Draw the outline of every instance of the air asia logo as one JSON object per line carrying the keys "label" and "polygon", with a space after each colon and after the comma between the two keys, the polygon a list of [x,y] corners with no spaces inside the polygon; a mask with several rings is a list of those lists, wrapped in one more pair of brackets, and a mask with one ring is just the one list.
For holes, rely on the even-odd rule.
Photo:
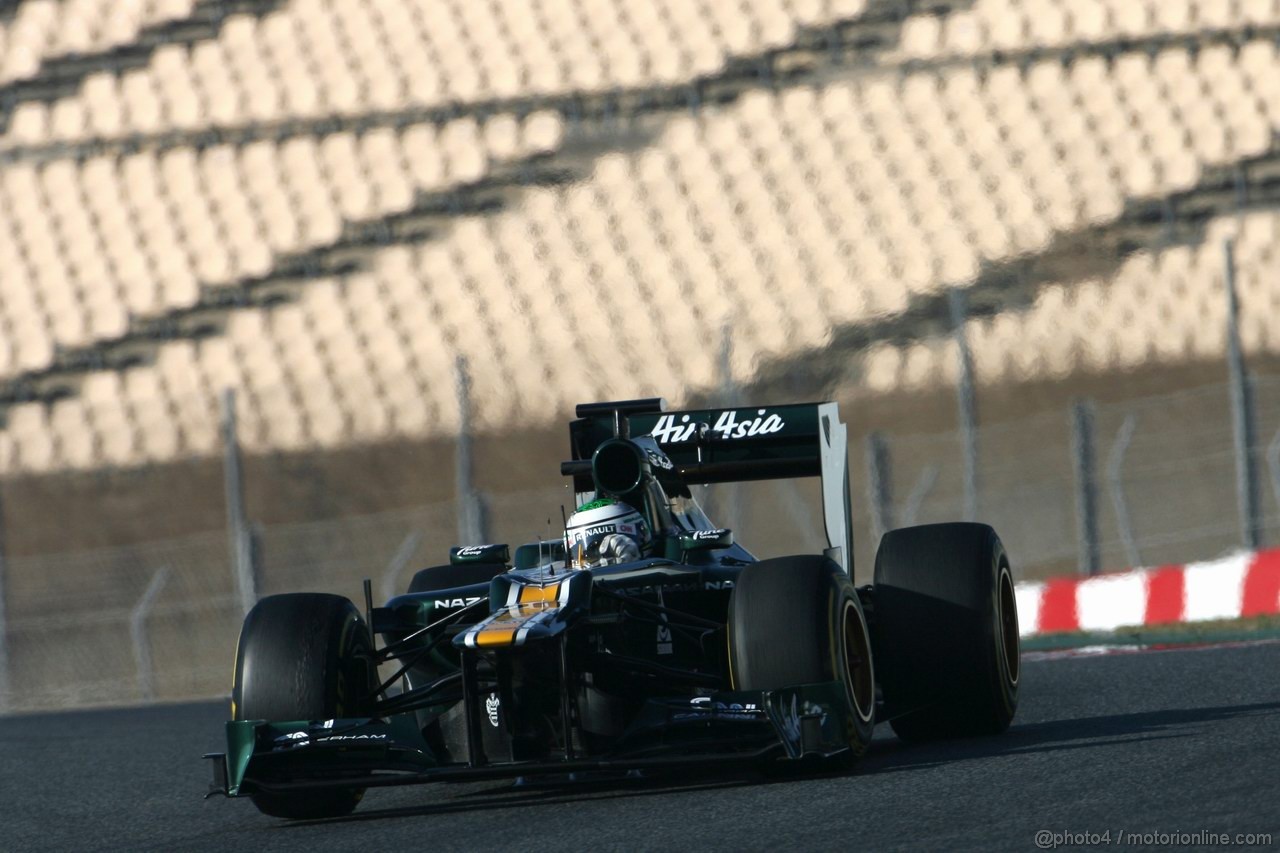
{"label": "air asia logo", "polygon": [[[739,421],[737,409],[722,411],[709,431],[722,439],[738,439],[780,432],[786,425],[780,415],[767,413],[766,409],[758,409],[755,416]],[[651,436],[660,443],[680,443],[689,441],[694,437],[700,424],[692,421],[691,415],[685,414],[676,422],[674,415],[662,415],[651,432]]]}
{"label": "air asia logo", "polygon": [[495,694],[490,694],[486,700],[485,705],[489,721],[493,727],[497,728],[499,725],[499,720],[500,698]]}

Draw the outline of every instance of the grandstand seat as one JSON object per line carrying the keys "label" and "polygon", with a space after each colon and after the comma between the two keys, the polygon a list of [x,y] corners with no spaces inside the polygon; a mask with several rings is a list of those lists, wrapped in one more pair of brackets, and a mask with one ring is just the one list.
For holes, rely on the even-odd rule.
{"label": "grandstand seat", "polygon": [[13,465],[19,469],[31,472],[45,471],[57,464],[57,442],[62,437],[51,428],[46,409],[41,403],[31,403],[10,407],[6,416],[7,422],[6,431],[13,441]]}
{"label": "grandstand seat", "polygon": [[[102,0],[67,0],[64,33],[49,1],[27,0],[0,28],[0,81],[37,76],[43,63],[144,37],[139,67],[103,66],[52,100],[18,98],[0,145],[18,152],[0,166],[8,217],[0,226],[4,324],[16,337],[0,355],[3,372],[47,367],[55,345],[91,344],[122,332],[132,314],[148,317],[194,305],[204,289],[271,274],[276,264],[360,258],[361,270],[338,281],[310,279],[277,314],[236,310],[227,336],[185,348],[171,366],[137,382],[120,415],[93,409],[93,425],[137,420],[135,435],[116,450],[167,457],[213,441],[197,424],[223,384],[245,389],[257,447],[340,443],[348,428],[373,439],[386,431],[447,429],[453,356],[477,340],[495,341],[472,365],[477,388],[556,385],[545,394],[568,401],[579,386],[625,387],[628,377],[579,362],[580,352],[612,336],[628,357],[654,357],[653,382],[715,382],[719,342],[705,330],[734,324],[734,370],[745,377],[759,360],[820,346],[837,326],[905,310],[914,298],[973,280],[983,265],[1042,250],[1055,233],[1108,225],[1132,198],[1155,198],[1192,187],[1205,170],[1267,152],[1278,120],[1272,40],[1244,33],[1195,44],[1196,31],[1280,22],[1274,2],[1159,11],[1152,3],[977,0],[953,11],[926,10],[905,17],[895,46],[864,49],[878,63],[745,91],[717,105],[645,116],[632,127],[587,119],[592,146],[569,146],[573,111],[558,96],[687,82],[735,57],[751,57],[866,10],[866,3],[780,2],[744,8],[654,1],[602,4],[589,16],[573,3],[292,0],[269,9],[240,7],[191,43],[170,41],[155,24],[205,14],[189,0],[121,6]],[[1105,282],[1047,284],[1031,309],[976,331],[981,368],[1027,379],[1083,360],[1099,369],[1142,362],[1157,331],[1141,322],[1122,323],[1102,346],[1078,338],[1163,280],[1167,252],[1132,259]],[[568,187],[510,187],[496,212],[432,215],[430,237],[408,246],[382,228],[431,192],[437,200],[500,169],[548,156],[572,168]],[[927,383],[945,375],[944,354],[924,343],[867,356],[877,382]],[[1274,253],[1250,237],[1239,244],[1243,288]],[[1095,50],[1090,43],[1161,33],[1181,34],[1148,50]],[[484,400],[478,417],[497,425],[524,403]],[[1203,261],[1168,276],[1191,290],[1216,267]],[[1007,61],[1001,53],[1064,46],[1066,54]],[[57,440],[52,451],[83,462],[87,445]],[[459,102],[451,119],[421,109]],[[1212,336],[1192,346],[1207,357],[1221,342]],[[1040,345],[1014,352],[1018,330]],[[187,419],[170,433],[158,426],[166,416]],[[77,418],[60,412],[54,429],[71,429]],[[1249,347],[1268,347],[1261,332],[1250,332]],[[906,58],[949,61],[898,67]]]}

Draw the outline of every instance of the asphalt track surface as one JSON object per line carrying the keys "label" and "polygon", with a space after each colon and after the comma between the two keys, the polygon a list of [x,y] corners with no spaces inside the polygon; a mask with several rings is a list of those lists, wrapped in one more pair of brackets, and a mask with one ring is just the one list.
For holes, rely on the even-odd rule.
{"label": "asphalt track surface", "polygon": [[883,726],[868,756],[853,774],[788,780],[714,778],[569,787],[514,788],[505,782],[373,790],[350,819],[295,824],[264,817],[247,800],[201,799],[209,774],[200,754],[221,749],[222,702],[0,718],[0,850],[224,851],[543,850],[976,849],[1034,850],[1036,832],[1272,832],[1271,850],[1280,847],[1280,643],[1026,661],[1019,717],[1003,736],[925,746],[904,746]]}

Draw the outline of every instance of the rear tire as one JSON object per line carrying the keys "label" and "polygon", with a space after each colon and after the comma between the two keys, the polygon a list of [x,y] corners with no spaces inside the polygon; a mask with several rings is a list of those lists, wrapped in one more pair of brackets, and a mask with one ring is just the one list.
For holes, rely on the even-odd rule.
{"label": "rear tire", "polygon": [[1020,668],[1020,643],[1012,578],[1008,559],[1000,539],[990,526],[971,523],[946,523],[890,531],[881,540],[875,563],[875,648],[886,705],[892,709],[891,727],[902,740],[917,741],[995,734],[1007,729],[1017,709]]}
{"label": "rear tire", "polygon": [[408,588],[408,593],[434,592],[440,590],[485,583],[507,570],[503,563],[465,563],[456,565],[452,564],[426,568],[418,571],[412,579]]}
{"label": "rear tire", "polygon": [[875,709],[875,683],[870,637],[859,599],[847,574],[827,557],[804,555],[765,560],[746,567],[737,579],[732,595],[728,622],[731,681],[735,690],[764,690],[810,683],[838,681],[845,686],[853,723],[849,732],[847,764],[863,755],[873,735]]}
{"label": "rear tire", "polygon": [[[260,600],[245,618],[238,645],[231,707],[233,720],[297,721],[366,716],[375,686],[368,629],[353,603],[337,595],[302,593],[271,596]],[[266,815],[292,819],[309,819],[342,816],[352,812],[363,796],[364,789],[335,789],[284,794],[264,792],[252,795],[253,803]]]}

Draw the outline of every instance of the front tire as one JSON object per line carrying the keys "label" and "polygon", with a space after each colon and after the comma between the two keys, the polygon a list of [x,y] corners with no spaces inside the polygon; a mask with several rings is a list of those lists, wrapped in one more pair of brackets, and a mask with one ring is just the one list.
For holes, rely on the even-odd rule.
{"label": "front tire", "polygon": [[891,726],[900,739],[916,741],[995,734],[1007,729],[1017,709],[1020,668],[1020,645],[1015,596],[1009,561],[999,538],[990,526],[971,523],[946,523],[893,530],[882,537],[876,559],[874,579],[876,651],[886,704],[894,711]]}
{"label": "front tire", "polygon": [[804,555],[765,560],[746,567],[736,581],[730,604],[729,629],[730,673],[734,690],[765,690],[810,683],[838,681],[845,687],[851,713],[848,763],[862,756],[871,740],[875,713],[875,684],[870,637],[860,602],[848,575],[827,557]]}
{"label": "front tire", "polygon": [[[231,705],[232,720],[297,721],[366,716],[377,677],[372,663],[369,631],[354,604],[337,595],[305,593],[271,596],[261,599],[246,617],[239,640]],[[266,815],[291,819],[309,819],[341,816],[351,813],[363,797],[364,789],[336,789],[301,793],[254,793],[251,800]]]}

